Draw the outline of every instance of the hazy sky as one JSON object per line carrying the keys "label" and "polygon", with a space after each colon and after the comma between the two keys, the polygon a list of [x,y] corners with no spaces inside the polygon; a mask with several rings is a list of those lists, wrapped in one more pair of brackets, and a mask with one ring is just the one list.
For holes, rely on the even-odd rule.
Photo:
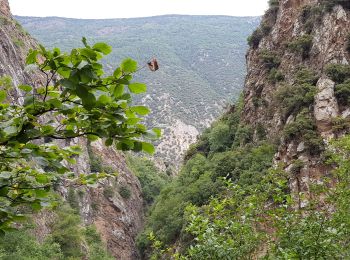
{"label": "hazy sky", "polygon": [[248,16],[253,16],[262,15],[267,6],[267,0],[9,0],[12,11],[14,15],[37,16],[56,16],[76,18],[112,18],[139,17],[168,14],[182,14],[215,15]]}

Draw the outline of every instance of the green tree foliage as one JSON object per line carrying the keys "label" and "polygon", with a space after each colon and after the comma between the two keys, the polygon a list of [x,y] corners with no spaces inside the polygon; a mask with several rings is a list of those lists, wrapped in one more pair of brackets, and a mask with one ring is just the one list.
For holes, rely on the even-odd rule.
{"label": "green tree foliage", "polygon": [[131,191],[129,187],[127,186],[123,186],[119,188],[119,194],[120,194],[122,198],[127,199],[129,199],[131,196]]}
{"label": "green tree foliage", "polygon": [[287,44],[287,48],[294,52],[303,54],[302,55],[302,58],[305,59],[309,57],[309,55],[312,45],[313,38],[311,35],[307,35],[307,34],[297,38],[291,42]]}
{"label": "green tree foliage", "polygon": [[59,260],[67,259],[76,260],[84,258],[98,260],[109,260],[113,259],[107,252],[105,246],[102,241],[94,226],[83,227],[80,217],[77,213],[66,204],[62,204],[50,213],[53,216],[51,228],[51,233],[40,243],[36,240],[37,238],[32,235],[34,226],[26,223],[21,229],[12,232],[6,233],[4,237],[0,240],[0,258],[6,260],[14,259],[25,260],[37,260],[52,259]]}
{"label": "green tree foliage", "polygon": [[283,86],[279,88],[276,94],[276,99],[280,107],[282,114],[283,118],[286,119],[292,114],[298,114],[303,108],[307,108],[312,105],[314,101],[314,97],[316,93],[316,87],[307,83],[305,84],[289,86]]}
{"label": "green tree foliage", "polygon": [[208,137],[210,149],[211,152],[217,152],[224,151],[227,146],[231,143],[232,143],[230,132],[230,127],[226,124],[223,122],[219,122],[212,127],[209,137]]}
{"label": "green tree foliage", "polygon": [[292,140],[296,140],[303,141],[305,145],[305,147],[312,155],[316,155],[323,151],[324,147],[323,141],[321,137],[317,134],[317,128],[314,120],[306,108],[299,113],[294,121],[286,125],[283,131],[284,136],[287,142]]}
{"label": "green tree foliage", "polygon": [[[50,51],[41,46],[39,50],[31,50],[27,58],[26,63],[43,75],[45,79],[42,85],[24,85],[18,86],[23,95],[23,104],[12,99],[7,93],[11,87],[8,79],[1,79],[0,100],[0,216],[0,233],[10,229],[12,223],[20,217],[18,210],[20,206],[28,206],[35,210],[53,202],[50,193],[53,183],[58,184],[62,178],[74,176],[63,162],[75,163],[74,156],[79,154],[79,147],[60,147],[50,140],[58,139],[70,140],[77,137],[86,136],[91,140],[104,139],[106,145],[113,145],[122,150],[145,151],[151,153],[155,150],[150,143],[145,142],[143,138],[153,138],[159,136],[160,131],[156,129],[149,131],[140,121],[149,111],[148,107],[131,105],[132,99],[131,95],[146,92],[146,85],[132,81],[132,74],[137,71],[137,62],[126,58],[111,76],[105,76],[102,66],[99,62],[103,56],[111,52],[111,47],[104,43],[97,43],[90,47],[83,38],[84,47],[73,49],[69,54],[60,52],[57,48]],[[93,184],[97,178],[107,176],[107,174],[96,174],[86,175],[82,174],[72,180],[77,184]],[[45,142],[36,142],[43,139]]]}
{"label": "green tree foliage", "polygon": [[4,260],[11,260],[15,259],[22,260],[31,260],[54,259],[63,259],[63,255],[59,244],[54,242],[50,239],[45,240],[44,243],[40,244],[33,235],[30,234],[30,227],[8,233],[0,240],[0,258]]}
{"label": "green tree foliage", "polygon": [[345,82],[345,80],[349,79],[350,77],[350,65],[338,64],[331,64],[326,67],[326,72],[329,77],[335,82],[338,84]]}
{"label": "green tree foliage", "polygon": [[109,255],[106,251],[105,245],[103,243],[100,236],[97,232],[95,227],[93,226],[87,226],[84,231],[85,241],[87,243],[88,247],[88,259],[95,260],[110,260],[115,259]]}
{"label": "green tree foliage", "polygon": [[271,51],[264,49],[266,50],[262,50],[259,54],[259,57],[265,66],[269,71],[273,69],[274,68],[278,68],[281,62],[281,60],[277,53],[273,51]]}
{"label": "green tree foliage", "polygon": [[[187,223],[185,230],[194,237],[191,244],[183,254],[172,254],[173,249],[164,247],[163,243],[152,233],[150,237],[155,250],[154,259],[158,259],[165,255],[178,259],[253,259],[257,256],[261,259],[347,259],[350,255],[349,245],[350,221],[349,189],[350,181],[349,173],[350,169],[350,136],[346,136],[338,140],[333,141],[329,150],[328,163],[333,166],[332,175],[324,177],[310,186],[312,195],[298,194],[307,203],[302,207],[297,207],[296,202],[289,190],[289,183],[290,173],[285,172],[282,167],[270,168],[256,187],[235,184],[231,181],[226,182],[226,192],[217,198],[210,199],[209,204],[200,207],[191,205],[186,208],[186,215]],[[295,162],[298,168],[303,167],[299,162]]]}
{"label": "green tree foliage", "polygon": [[[253,146],[251,138],[253,131],[249,130],[250,141],[241,142],[243,135],[239,133],[244,127],[239,125],[240,118],[240,114],[242,110],[242,102],[240,99],[235,107],[231,107],[229,112],[223,115],[221,119],[217,122],[200,137],[199,141],[192,149],[191,154],[177,177],[169,184],[164,187],[150,210],[145,230],[139,237],[138,244],[141,251],[146,252],[150,250],[152,243],[148,234],[152,231],[160,244],[165,245],[173,243],[175,239],[180,239],[183,245],[189,243],[191,239],[184,231],[186,221],[185,209],[190,205],[201,206],[207,204],[211,197],[219,195],[225,189],[224,178],[228,178],[235,183],[246,186],[255,187],[260,181],[266,170],[271,166],[273,154],[275,153],[275,147],[266,143],[258,143]],[[216,144],[214,147],[210,142],[217,134],[218,124],[220,131],[223,127],[230,138],[215,138]],[[220,150],[216,149],[220,146]]]}
{"label": "green tree foliage", "polygon": [[344,82],[344,83],[336,85],[335,90],[335,94],[339,103],[344,106],[346,106],[350,104],[350,79],[349,79]]}
{"label": "green tree foliage", "polygon": [[142,196],[146,206],[150,206],[154,201],[159,194],[161,190],[169,181],[169,176],[159,171],[159,169],[155,166],[153,162],[146,158],[141,158],[130,155],[128,155],[127,160],[129,168],[131,169],[138,178],[141,184],[142,192]]}
{"label": "green tree foliage", "polygon": [[349,65],[339,64],[331,64],[326,67],[326,72],[329,77],[336,83],[335,90],[335,95],[340,105],[345,106],[349,104],[350,94],[350,67]]}
{"label": "green tree foliage", "polygon": [[335,5],[340,5],[344,8],[350,10],[350,5],[349,1],[345,0],[321,0],[321,3],[327,11],[331,11]]}

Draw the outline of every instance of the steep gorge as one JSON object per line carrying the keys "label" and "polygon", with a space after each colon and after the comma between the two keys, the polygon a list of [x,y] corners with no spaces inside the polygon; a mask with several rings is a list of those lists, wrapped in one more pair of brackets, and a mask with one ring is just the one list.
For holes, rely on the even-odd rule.
{"label": "steep gorge", "polygon": [[[247,54],[247,75],[241,100],[231,107],[222,117],[203,133],[196,143],[187,151],[185,164],[178,178],[161,193],[148,219],[145,233],[153,231],[154,236],[149,242],[144,235],[140,237],[139,244],[146,257],[152,251],[149,246],[153,244],[153,255],[169,255],[171,251],[183,253],[184,259],[265,259],[316,259],[336,254],[340,258],[348,255],[348,240],[338,232],[341,228],[345,235],[349,230],[345,223],[339,224],[333,217],[343,214],[344,222],[348,220],[349,210],[338,205],[339,212],[333,209],[337,206],[324,204],[324,195],[335,191],[332,186],[348,178],[333,175],[339,166],[347,176],[348,172],[332,161],[336,155],[348,161],[348,152],[340,153],[337,149],[329,150],[330,145],[349,132],[350,46],[350,2],[341,0],[271,0],[269,9],[264,16],[260,25],[248,39],[250,47]],[[155,247],[154,240],[165,246]],[[176,205],[171,208],[167,204]]]}

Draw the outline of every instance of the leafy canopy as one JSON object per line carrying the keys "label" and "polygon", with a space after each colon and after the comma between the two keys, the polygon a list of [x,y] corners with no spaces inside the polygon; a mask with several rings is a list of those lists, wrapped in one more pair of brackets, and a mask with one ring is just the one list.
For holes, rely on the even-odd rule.
{"label": "leafy canopy", "polygon": [[137,63],[131,59],[125,59],[112,75],[108,76],[104,75],[103,67],[99,62],[103,56],[111,53],[111,47],[104,43],[97,43],[91,47],[83,37],[84,48],[75,48],[69,53],[61,53],[60,49],[47,50],[42,46],[37,50],[31,50],[25,63],[42,77],[34,85],[25,85],[19,86],[21,98],[12,98],[11,81],[7,78],[0,79],[0,218],[0,233],[11,229],[12,223],[22,218],[18,209],[29,208],[36,210],[44,206],[54,205],[55,198],[51,195],[52,185],[68,180],[77,185],[93,185],[98,178],[109,176],[105,173],[85,175],[81,174],[77,176],[69,170],[69,164],[75,163],[75,157],[79,154],[80,148],[75,146],[61,147],[54,140],[63,140],[67,141],[79,137],[87,137],[91,142],[102,138],[107,146],[115,145],[117,149],[123,150],[144,151],[150,153],[155,152],[152,144],[145,142],[145,138],[157,138],[160,134],[159,129],[148,130],[141,122],[142,117],[149,113],[149,108],[142,106],[131,106],[132,94],[138,94],[146,91],[146,87],[143,83],[132,82],[132,74],[137,71]]}

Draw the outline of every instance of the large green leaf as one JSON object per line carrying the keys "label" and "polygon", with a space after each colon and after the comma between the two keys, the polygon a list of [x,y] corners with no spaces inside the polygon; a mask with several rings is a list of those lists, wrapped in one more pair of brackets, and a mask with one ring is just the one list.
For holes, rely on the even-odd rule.
{"label": "large green leaf", "polygon": [[137,62],[129,58],[123,60],[120,67],[122,71],[126,74],[136,72],[137,70]]}
{"label": "large green leaf", "polygon": [[105,43],[101,42],[97,43],[93,46],[93,49],[102,53],[106,55],[107,55],[112,52],[112,47],[109,45]]}
{"label": "large green leaf", "polygon": [[142,142],[142,150],[147,153],[152,154],[155,152],[155,149],[153,145],[149,143],[145,142]]}
{"label": "large green leaf", "polygon": [[143,93],[147,91],[147,86],[145,84],[141,83],[132,83],[128,85],[128,87],[130,91],[131,92],[137,94]]}
{"label": "large green leaf", "polygon": [[0,90],[0,102],[3,102],[6,98],[7,96],[6,91],[2,90]]}
{"label": "large green leaf", "polygon": [[149,114],[150,111],[148,107],[144,106],[135,106],[131,108],[132,111],[140,115],[145,115]]}

